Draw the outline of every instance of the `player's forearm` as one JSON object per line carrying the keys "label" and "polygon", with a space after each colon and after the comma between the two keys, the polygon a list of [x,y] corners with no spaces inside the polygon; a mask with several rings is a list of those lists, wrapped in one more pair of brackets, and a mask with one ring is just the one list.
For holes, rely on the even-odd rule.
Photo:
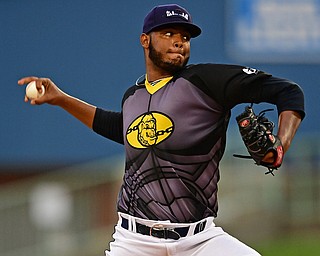
{"label": "player's forearm", "polygon": [[96,109],[96,107],[81,100],[71,96],[67,94],[64,94],[64,95],[59,101],[57,105],[64,109],[65,110],[83,123],[92,130],[92,126]]}
{"label": "player's forearm", "polygon": [[48,78],[40,78],[33,76],[21,78],[18,82],[19,85],[29,84],[31,81],[35,81],[38,89],[42,86],[45,88],[45,92],[43,96],[35,99],[29,99],[25,97],[26,102],[30,100],[31,105],[40,105],[45,103],[53,105],[59,106],[64,109],[68,112],[87,126],[92,129],[93,122],[96,109],[96,107],[76,98],[69,95],[64,92],[60,89]]}
{"label": "player's forearm", "polygon": [[301,117],[297,112],[287,110],[289,111],[284,111],[280,113],[279,118],[278,136],[281,140],[283,147],[285,153],[289,148],[297,130],[301,122]]}

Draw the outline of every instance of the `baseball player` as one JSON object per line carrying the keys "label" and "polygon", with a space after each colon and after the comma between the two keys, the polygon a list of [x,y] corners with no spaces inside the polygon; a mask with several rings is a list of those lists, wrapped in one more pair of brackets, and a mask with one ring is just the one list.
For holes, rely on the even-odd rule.
{"label": "baseball player", "polygon": [[[110,246],[110,251],[105,251],[106,255],[126,256],[136,254],[140,256],[191,255],[239,256],[260,255],[256,251],[238,240],[214,224],[218,209],[217,186],[219,179],[219,164],[224,152],[226,141],[226,132],[231,109],[238,104],[267,102],[276,105],[279,115],[277,135],[267,129],[269,143],[274,143],[270,138],[277,138],[281,143],[276,145],[278,150],[265,150],[259,163],[278,167],[293,138],[304,115],[304,97],[301,88],[293,82],[279,78],[258,70],[238,65],[206,64],[187,65],[190,54],[190,39],[200,35],[201,30],[192,20],[190,13],[182,7],[174,4],[155,6],[145,17],[140,41],[144,52],[146,74],[124,93],[121,112],[109,111],[86,103],[63,92],[49,78],[27,77],[20,79],[17,84],[23,85],[35,80],[39,91],[42,84],[46,90],[45,95],[38,99],[31,100],[31,104],[39,104],[47,103],[61,107],[99,134],[116,142],[124,145],[126,156],[125,171],[117,205],[119,219]],[[242,126],[252,123],[255,130],[260,117],[255,118],[250,115],[253,121],[241,122]],[[258,139],[260,147],[265,147]]]}

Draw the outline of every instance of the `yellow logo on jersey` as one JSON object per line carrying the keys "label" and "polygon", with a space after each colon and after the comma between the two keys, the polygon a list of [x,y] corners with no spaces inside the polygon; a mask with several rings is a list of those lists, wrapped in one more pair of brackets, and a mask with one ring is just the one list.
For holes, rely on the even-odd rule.
{"label": "yellow logo on jersey", "polygon": [[157,112],[149,112],[145,113],[134,120],[129,127],[126,134],[126,138],[129,144],[133,147],[143,149],[141,148],[146,148],[151,146],[156,145],[168,138],[172,134],[174,127],[172,120],[164,114]]}

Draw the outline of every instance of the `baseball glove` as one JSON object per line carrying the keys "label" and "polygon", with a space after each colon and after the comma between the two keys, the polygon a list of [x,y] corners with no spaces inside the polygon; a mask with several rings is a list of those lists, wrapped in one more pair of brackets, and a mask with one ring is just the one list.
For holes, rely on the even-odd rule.
{"label": "baseball glove", "polygon": [[[282,163],[284,154],[282,145],[280,140],[277,136],[272,134],[274,126],[274,123],[270,121],[264,116],[265,112],[272,110],[273,109],[268,109],[261,112],[257,115],[255,114],[251,105],[246,107],[244,112],[237,116],[236,119],[242,139],[250,155],[251,156],[245,156],[234,154],[235,157],[248,158],[252,158],[256,164],[268,168],[268,172],[266,174],[270,173],[274,175],[273,171],[280,167]],[[263,159],[271,150],[274,154],[274,162],[270,163],[264,162]]]}

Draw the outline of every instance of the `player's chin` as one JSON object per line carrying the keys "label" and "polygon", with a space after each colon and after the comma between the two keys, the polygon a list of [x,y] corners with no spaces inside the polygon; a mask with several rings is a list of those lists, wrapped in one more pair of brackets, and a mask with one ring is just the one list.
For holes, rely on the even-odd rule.
{"label": "player's chin", "polygon": [[178,65],[183,66],[185,62],[186,63],[187,62],[189,58],[186,58],[184,55],[180,54],[172,54],[170,60],[171,63],[175,65]]}
{"label": "player's chin", "polygon": [[188,62],[188,58],[180,57],[178,57],[170,60],[170,64],[174,67],[177,67],[175,68],[180,69],[184,67]]}

